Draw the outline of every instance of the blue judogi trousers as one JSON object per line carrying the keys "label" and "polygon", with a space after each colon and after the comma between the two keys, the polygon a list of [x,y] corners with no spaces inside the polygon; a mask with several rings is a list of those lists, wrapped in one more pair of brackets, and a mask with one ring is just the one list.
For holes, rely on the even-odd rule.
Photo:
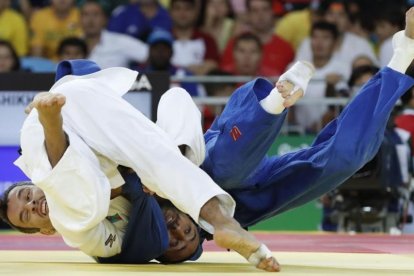
{"label": "blue judogi trousers", "polygon": [[206,158],[202,167],[221,187],[233,196],[237,204],[235,216],[242,226],[246,227],[306,203],[337,187],[357,171],[375,156],[381,144],[388,119],[393,108],[399,97],[414,85],[414,79],[389,68],[385,68],[379,72],[361,89],[359,94],[350,102],[337,119],[333,120],[319,133],[311,146],[285,155],[268,157],[266,154],[279,132],[286,114],[274,115],[265,112],[258,102],[267,96],[273,88],[272,84],[260,78],[246,84],[235,91],[222,114],[205,134],[206,146]]}

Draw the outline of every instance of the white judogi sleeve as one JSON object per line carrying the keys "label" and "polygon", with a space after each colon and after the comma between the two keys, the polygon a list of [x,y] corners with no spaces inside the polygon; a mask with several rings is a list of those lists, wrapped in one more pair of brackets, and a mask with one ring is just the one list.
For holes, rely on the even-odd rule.
{"label": "white judogi sleeve", "polygon": [[212,226],[199,218],[200,209],[211,198],[219,196],[222,209],[229,215],[233,216],[235,206],[234,199],[214,183],[208,175],[181,155],[173,140],[168,135],[122,98],[122,94],[126,93],[135,81],[137,73],[124,68],[112,68],[82,77],[67,76],[63,78],[52,87],[51,92],[64,94],[67,98],[66,103],[62,110],[64,124],[72,129],[85,143],[96,151],[119,164],[133,169],[140,177],[144,185],[159,195],[172,201],[174,205],[182,211],[187,213],[204,228],[209,232],[213,232]]}
{"label": "white judogi sleeve", "polygon": [[[122,243],[122,238],[115,226],[105,219],[108,214],[111,187],[110,182],[100,168],[100,164],[96,156],[88,146],[68,128],[64,128],[69,140],[69,146],[60,160],[52,170],[44,145],[44,131],[38,120],[37,110],[33,110],[26,120],[21,131],[21,138],[22,156],[14,163],[31,179],[33,183],[44,191],[49,209],[49,216],[54,227],[58,231],[69,246],[82,249],[86,254],[94,256],[112,256],[120,252]],[[119,238],[108,244],[104,244],[111,234]]]}

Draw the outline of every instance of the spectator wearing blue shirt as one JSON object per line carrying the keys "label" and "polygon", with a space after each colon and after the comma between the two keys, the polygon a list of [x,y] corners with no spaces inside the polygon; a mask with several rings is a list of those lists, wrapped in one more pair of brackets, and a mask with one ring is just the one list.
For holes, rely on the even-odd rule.
{"label": "spectator wearing blue shirt", "polygon": [[120,6],[114,10],[109,21],[108,30],[129,35],[142,40],[146,40],[146,38],[151,31],[156,28],[160,28],[165,30],[170,31],[172,27],[172,23],[171,18],[167,10],[159,4],[158,0],[140,0],[136,1],[130,1],[129,5]]}

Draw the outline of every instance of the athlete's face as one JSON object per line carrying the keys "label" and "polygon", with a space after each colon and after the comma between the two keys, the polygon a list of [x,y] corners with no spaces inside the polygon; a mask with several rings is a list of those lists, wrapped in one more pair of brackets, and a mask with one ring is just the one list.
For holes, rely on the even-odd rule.
{"label": "athlete's face", "polygon": [[196,250],[199,244],[199,235],[197,227],[193,221],[191,220],[189,216],[175,208],[170,202],[161,205],[164,216],[165,221],[167,225],[169,237],[169,247],[165,253],[164,253],[163,257],[170,262],[175,262],[180,261],[186,259],[192,255]]}
{"label": "athlete's face", "polygon": [[24,185],[20,186],[17,186],[10,191],[8,197],[7,217],[13,225],[23,228],[38,228],[43,233],[50,233],[53,228],[49,216],[49,210],[45,195],[41,189],[34,185]]}

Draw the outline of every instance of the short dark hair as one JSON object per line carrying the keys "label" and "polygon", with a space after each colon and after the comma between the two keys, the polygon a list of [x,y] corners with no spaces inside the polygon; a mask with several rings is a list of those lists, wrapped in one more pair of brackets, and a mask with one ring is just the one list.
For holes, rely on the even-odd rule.
{"label": "short dark hair", "polygon": [[[253,1],[257,1],[255,0],[246,0],[246,9],[249,10],[250,10],[251,6],[251,2]],[[262,1],[268,2],[271,7],[273,6],[273,4],[272,0],[259,0]]]}
{"label": "short dark hair", "polygon": [[348,82],[348,86],[350,87],[354,86],[357,80],[362,76],[369,73],[373,75],[375,75],[379,70],[379,68],[375,66],[367,65],[363,65],[365,66],[360,66],[355,68],[352,72]]}
{"label": "short dark hair", "polygon": [[10,222],[10,221],[7,215],[8,205],[8,197],[10,192],[15,188],[19,186],[35,185],[32,182],[28,181],[21,181],[23,182],[18,182],[13,184],[7,188],[3,194],[0,199],[0,219],[6,223],[11,227],[14,229],[24,233],[31,234],[37,233],[41,230],[38,228],[25,228],[16,226]]}
{"label": "short dark hair", "polygon": [[8,41],[6,40],[0,39],[0,46],[4,46],[4,47],[8,48],[12,56],[13,61],[13,65],[11,69],[11,71],[19,71],[20,69],[20,60],[19,56],[18,56],[16,51],[12,44]]}
{"label": "short dark hair", "polygon": [[97,0],[84,0],[79,3],[80,10],[82,10],[86,5],[91,4],[98,6],[101,10],[103,15],[106,17],[108,17],[110,12],[106,11],[104,6],[103,3],[105,3],[105,2]]}
{"label": "short dark hair", "polygon": [[262,49],[262,43],[259,37],[254,34],[250,32],[246,32],[237,36],[234,40],[234,49],[238,43],[242,41],[252,41],[256,43],[259,49]]}
{"label": "short dark hair", "polygon": [[338,38],[339,34],[337,27],[333,24],[325,21],[320,21],[313,24],[311,30],[311,36],[317,30],[327,31],[331,33],[331,34],[335,40]]}
{"label": "short dark hair", "polygon": [[196,0],[171,0],[170,3],[170,8],[175,4],[179,2],[182,2],[187,3],[195,7],[197,5]]}
{"label": "short dark hair", "polygon": [[75,37],[68,37],[60,41],[58,48],[57,53],[59,56],[62,55],[63,52],[65,48],[69,46],[73,46],[77,47],[81,50],[85,58],[88,54],[87,45],[85,41],[82,39]]}
{"label": "short dark hair", "polygon": [[404,12],[401,8],[401,7],[389,4],[386,5],[378,9],[375,15],[374,20],[376,23],[379,22],[384,21],[389,23],[394,26],[396,26],[400,29],[404,29],[405,23],[405,19]]}

